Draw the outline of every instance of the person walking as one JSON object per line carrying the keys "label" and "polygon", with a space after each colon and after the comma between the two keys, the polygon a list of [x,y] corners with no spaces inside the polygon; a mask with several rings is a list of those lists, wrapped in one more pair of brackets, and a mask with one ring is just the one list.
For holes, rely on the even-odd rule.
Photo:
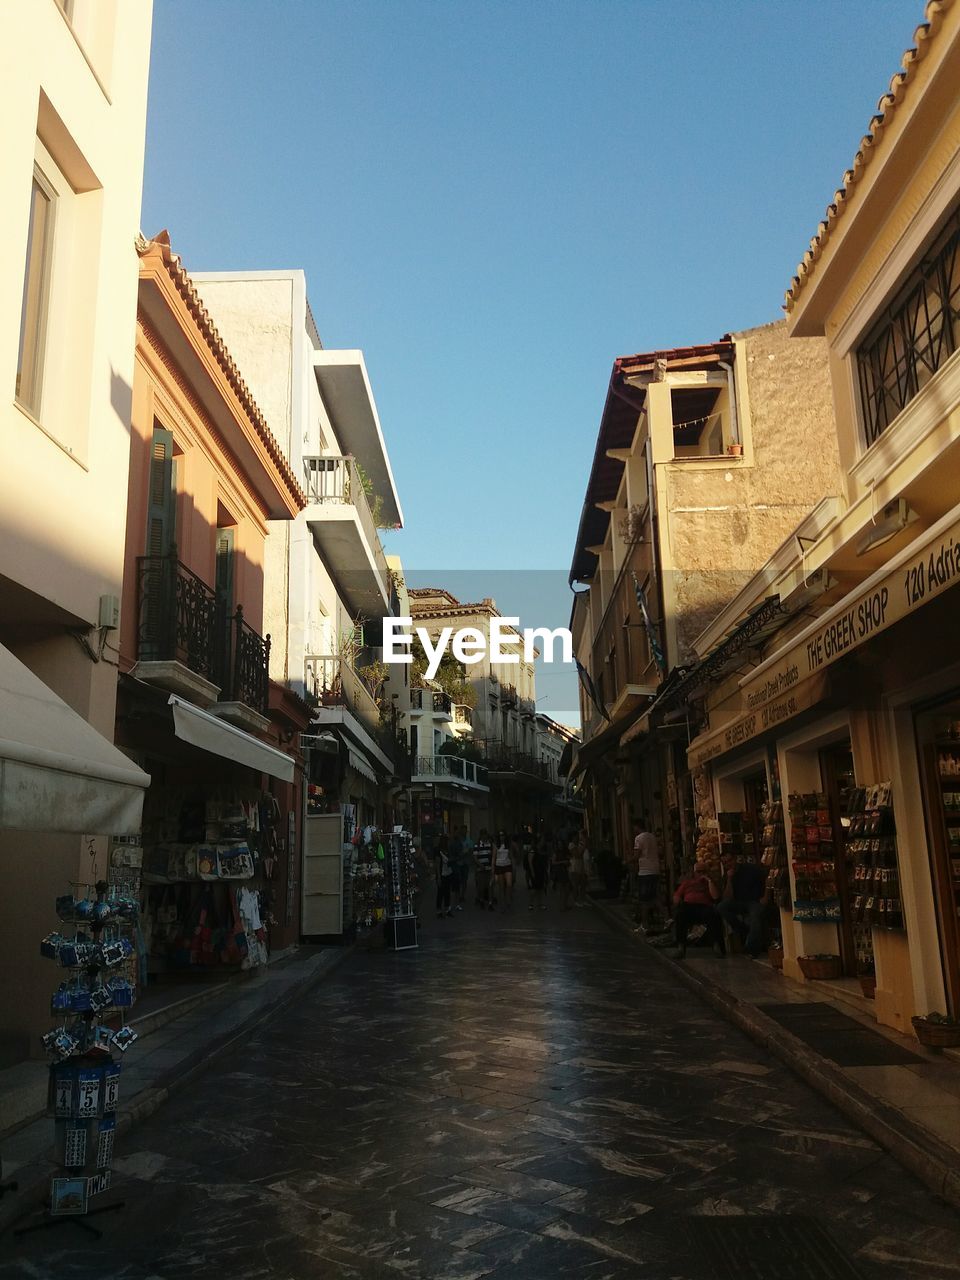
{"label": "person walking", "polygon": [[435,864],[437,883],[436,911],[438,919],[445,915],[451,918],[454,914],[451,905],[451,897],[455,876],[454,867],[449,855],[449,843],[446,833],[440,835],[436,843]]}
{"label": "person walking", "polygon": [[571,884],[575,906],[588,906],[586,896],[588,880],[588,872],[589,852],[585,832],[582,828],[570,844],[571,857],[570,866]]}
{"label": "person walking", "polygon": [[660,871],[660,856],[659,845],[655,835],[648,828],[645,818],[638,818],[634,824],[635,835],[633,845],[636,875],[637,912],[634,918],[647,933],[650,929],[651,922],[657,907]]}
{"label": "person walking", "polygon": [[717,909],[725,924],[739,937],[745,954],[754,959],[764,948],[764,929],[768,900],[766,881],[767,872],[765,866],[751,861],[738,864],[734,853],[724,852],[721,856],[723,876],[721,887],[713,889],[715,896],[719,895]]}
{"label": "person walking", "polygon": [[533,902],[531,909],[537,904],[543,912],[547,909],[547,889],[553,844],[550,832],[545,830],[536,844],[532,858],[533,880]]}
{"label": "person walking", "polygon": [[455,909],[461,912],[463,908],[469,867],[465,859],[461,828],[456,827],[449,843],[449,856],[453,871],[453,878],[452,893]]}
{"label": "person walking", "polygon": [[494,848],[486,828],[482,826],[474,850],[476,905],[482,909],[493,910],[492,891],[492,880]]}
{"label": "person walking", "polygon": [[[535,847],[535,843],[531,827],[527,825],[523,829],[520,836],[522,863],[528,895],[533,893],[534,886],[534,877],[532,861]],[[533,910],[532,897],[528,904],[530,910]]]}
{"label": "person walking", "polygon": [[570,853],[569,829],[567,829],[567,838],[564,838],[563,830],[558,836],[555,843],[552,862],[552,869],[554,884],[561,894],[561,906],[564,911],[571,908]]}
{"label": "person walking", "polygon": [[514,871],[512,843],[504,830],[500,830],[498,835],[494,858],[494,871],[498,896],[505,910],[512,906]]}

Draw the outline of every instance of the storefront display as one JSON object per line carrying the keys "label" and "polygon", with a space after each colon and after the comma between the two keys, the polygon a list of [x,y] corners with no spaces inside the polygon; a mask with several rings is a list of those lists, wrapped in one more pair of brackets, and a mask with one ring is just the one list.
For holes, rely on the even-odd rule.
{"label": "storefront display", "polygon": [[388,944],[395,950],[411,949],[418,946],[416,915],[416,903],[419,889],[418,870],[414,855],[412,839],[408,832],[396,831],[385,836],[386,848],[385,870],[386,874],[386,911]]}
{"label": "storefront display", "polygon": [[102,880],[94,886],[82,885],[55,900],[58,928],[40,941],[41,954],[55,962],[65,976],[51,998],[51,1012],[56,1025],[42,1039],[50,1058],[49,1110],[54,1119],[56,1160],[59,1168],[51,1183],[49,1214],[52,1218],[68,1215],[81,1217],[97,1211],[91,1201],[110,1187],[120,1081],[120,1058],[138,1037],[125,1018],[135,999],[135,986],[122,974],[125,963],[134,955],[139,902]]}
{"label": "storefront display", "polygon": [[272,794],[221,785],[199,788],[151,787],[145,807],[142,858],[142,880],[145,891],[143,928],[148,970],[151,976],[182,969],[251,968],[265,962],[268,955],[268,927],[275,922],[275,893],[281,870],[280,861],[288,856],[278,803]]}
{"label": "storefront display", "polygon": [[872,958],[873,951],[870,933],[871,928],[904,929],[904,923],[891,784],[886,782],[867,787],[857,787],[848,796],[849,825],[845,827],[848,897],[858,957]]}
{"label": "storefront display", "polygon": [[765,805],[762,811],[762,849],[760,861],[767,869],[766,885],[770,900],[783,910],[790,911],[792,906],[782,802],[777,800]]}
{"label": "storefront display", "polygon": [[791,856],[793,865],[795,888],[793,919],[799,922],[840,922],[841,908],[837,880],[837,857],[834,824],[827,793],[791,794],[788,801],[791,826]]}

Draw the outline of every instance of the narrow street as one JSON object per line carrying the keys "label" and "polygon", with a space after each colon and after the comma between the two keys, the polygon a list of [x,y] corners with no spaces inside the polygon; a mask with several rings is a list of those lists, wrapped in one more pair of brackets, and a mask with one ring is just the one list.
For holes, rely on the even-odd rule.
{"label": "narrow street", "polygon": [[682,990],[651,953],[612,932],[591,908],[530,914],[521,891],[513,914],[485,915],[472,908],[452,920],[429,920],[420,951],[395,954],[363,947],[295,1011],[271,1020],[234,1059],[217,1062],[117,1145],[114,1192],[127,1200],[124,1211],[94,1220],[106,1234],[96,1243],[70,1226],[0,1243],[0,1275],[54,1280],[177,1280],[193,1276],[288,1280],[312,1277],[538,1280],[542,1277],[777,1280],[955,1275],[960,1239],[959,1218],[782,1066]]}

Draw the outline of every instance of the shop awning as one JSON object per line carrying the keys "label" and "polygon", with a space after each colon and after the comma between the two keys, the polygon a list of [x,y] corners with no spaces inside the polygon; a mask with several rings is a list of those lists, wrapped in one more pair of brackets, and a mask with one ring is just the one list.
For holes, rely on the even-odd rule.
{"label": "shop awning", "polygon": [[378,778],[371,764],[358,752],[348,748],[348,766],[373,783],[378,783]]}
{"label": "shop awning", "polygon": [[0,828],[86,834],[130,834],[140,831],[143,795],[151,780],[8,650],[0,646]]}
{"label": "shop awning", "polygon": [[172,694],[168,703],[173,709],[175,736],[208,752],[233,761],[286,782],[292,782],[294,777],[294,761],[292,757],[260,741],[244,731]]}

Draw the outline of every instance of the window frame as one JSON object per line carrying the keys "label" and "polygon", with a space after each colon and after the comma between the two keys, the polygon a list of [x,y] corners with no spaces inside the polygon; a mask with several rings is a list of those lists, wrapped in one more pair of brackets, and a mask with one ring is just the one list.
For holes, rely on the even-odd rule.
{"label": "window frame", "polygon": [[[36,421],[42,420],[44,402],[44,388],[50,325],[50,305],[55,267],[57,233],[62,193],[44,170],[39,160],[35,159],[30,188],[31,199],[26,252],[24,267],[18,352],[14,398],[17,405]],[[35,326],[33,368],[30,396],[24,396],[21,384],[26,344],[28,286],[31,276],[31,264],[36,260],[36,247],[34,243],[34,192],[35,186],[48,201],[49,209],[43,244],[40,248],[40,283]]]}

